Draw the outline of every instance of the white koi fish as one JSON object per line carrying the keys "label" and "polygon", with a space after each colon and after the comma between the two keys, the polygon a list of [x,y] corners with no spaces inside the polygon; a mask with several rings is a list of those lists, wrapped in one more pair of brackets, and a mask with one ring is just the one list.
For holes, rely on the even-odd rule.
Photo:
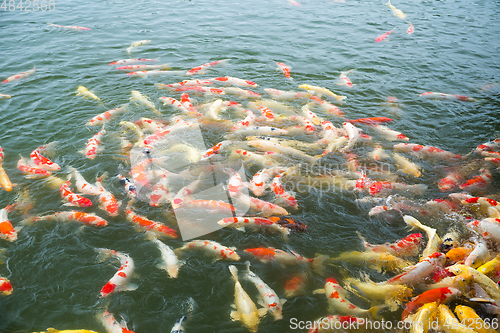
{"label": "white koi fish", "polygon": [[312,94],[304,92],[289,91],[285,91],[272,88],[264,88],[264,91],[269,94],[272,98],[280,100],[296,100],[300,99],[309,98],[313,95]]}
{"label": "white koi fish", "polygon": [[261,95],[255,92],[248,90],[243,89],[236,87],[225,87],[227,88],[223,88],[224,93],[230,95],[234,95],[247,98],[251,98],[260,99]]}
{"label": "white koi fish", "polygon": [[177,278],[179,269],[183,264],[183,263],[179,261],[173,249],[161,241],[157,239],[157,235],[148,232],[148,237],[151,241],[155,243],[160,251],[161,255],[162,263],[157,265],[158,268],[166,271],[171,278]]}
{"label": "white koi fish", "polygon": [[403,173],[411,175],[415,177],[420,177],[421,175],[420,167],[403,156],[397,153],[393,153],[392,156],[394,160],[399,167],[399,171],[403,172]]}
{"label": "white koi fish", "polygon": [[177,320],[172,329],[170,333],[186,333],[183,326],[184,321],[186,321],[188,317],[188,316],[185,315],[183,316]]}
{"label": "white koi fish", "polygon": [[409,138],[397,131],[391,129],[386,126],[377,124],[372,126],[374,130],[383,135],[385,140],[391,141],[400,140],[409,141]]}
{"label": "white koi fish", "polygon": [[[465,260],[464,264],[467,266],[474,267],[472,268],[477,268],[488,261],[489,257],[489,253],[488,248],[486,241],[482,238],[476,245],[472,251],[467,257]],[[499,225],[499,231],[500,229],[500,223]]]}
{"label": "white koi fish", "polygon": [[134,263],[131,257],[124,253],[104,248],[100,248],[95,250],[98,251],[100,259],[104,259],[113,255],[119,259],[121,265],[119,269],[109,281],[102,287],[101,292],[101,297],[105,297],[109,296],[113,292],[129,290],[135,290],[137,287],[128,283],[134,271]]}
{"label": "white koi fish", "polygon": [[379,284],[383,285],[387,283],[392,284],[415,284],[427,277],[434,272],[442,268],[446,260],[446,256],[441,253],[438,252],[426,257],[415,265],[407,268],[406,272],[400,274],[395,276],[384,282],[380,282]]}
{"label": "white koi fish", "polygon": [[115,115],[122,113],[128,110],[128,108],[126,105],[121,107],[109,110],[94,117],[87,122],[86,125],[91,126],[103,125],[110,121]]}
{"label": "white koi fish", "polygon": [[436,229],[431,228],[422,224],[416,219],[413,217],[408,215],[404,215],[403,218],[406,223],[410,226],[423,230],[427,235],[428,241],[427,245],[422,254],[422,258],[427,257],[437,252],[439,252],[439,248],[442,241],[436,231]]}
{"label": "white koi fish", "polygon": [[298,86],[299,88],[304,89],[311,92],[326,96],[331,97],[338,101],[342,101],[348,97],[344,96],[338,95],[327,89],[327,88],[315,86],[307,84],[303,84]]}
{"label": "white koi fish", "polygon": [[138,71],[150,70],[165,69],[170,69],[170,63],[164,63],[166,64],[154,65],[146,65],[142,64],[138,65],[129,65],[117,67],[116,70],[125,71],[131,71],[129,72]]}
{"label": "white koi fish", "polygon": [[268,151],[290,155],[306,161],[310,163],[314,163],[322,156],[316,156],[314,157],[306,154],[301,151],[294,148],[288,147],[271,141],[263,140],[255,139],[257,140],[253,140],[246,142],[251,146],[263,151]]}
{"label": "white koi fish", "polygon": [[500,245],[500,218],[486,218],[480,221],[476,220],[468,223],[466,226],[483,236],[484,239],[490,239]]}
{"label": "white koi fish", "polygon": [[48,23],[48,25],[65,29],[79,31],[86,31],[91,30],[90,28],[77,26],[68,26],[52,24],[53,23]]}
{"label": "white koi fish", "polygon": [[275,291],[269,287],[266,283],[264,283],[260,277],[250,270],[250,262],[246,262],[247,269],[244,278],[252,282],[257,288],[262,299],[263,305],[273,316],[275,320],[280,320],[283,318],[282,313],[283,304],[285,300],[281,300],[277,295]]}
{"label": "white koi fish", "polygon": [[341,85],[349,87],[353,87],[354,84],[353,84],[347,76],[347,74],[348,74],[354,70],[355,69],[352,69],[347,71],[341,72],[341,73],[337,82],[337,85]]}
{"label": "white koi fish", "polygon": [[135,48],[141,46],[143,46],[148,44],[152,41],[150,40],[140,40],[142,41],[137,41],[131,44],[131,46],[127,48],[127,52],[130,56],[130,51]]}
{"label": "white koi fish", "polygon": [[347,150],[353,147],[359,140],[361,136],[360,129],[356,127],[349,122],[344,122],[343,127],[347,134],[348,138],[348,142],[347,146],[343,148],[343,150]]}
{"label": "white koi fish", "polygon": [[445,93],[429,92],[425,92],[420,95],[420,96],[432,99],[453,100],[477,102],[477,99],[472,98],[464,95],[449,94]]}
{"label": "white koi fish", "polygon": [[68,178],[69,181],[73,176],[75,179],[75,185],[79,192],[90,195],[99,195],[100,191],[100,189],[86,181],[83,177],[78,171],[78,170],[72,167],[69,167],[72,172]]}
{"label": "white koi fish", "polygon": [[242,287],[238,279],[238,270],[234,265],[230,265],[229,269],[235,282],[235,301],[236,311],[232,311],[230,315],[232,320],[237,320],[242,322],[244,326],[248,328],[252,332],[257,332],[260,319],[267,311],[264,307],[257,311],[257,308],[249,296]]}
{"label": "white koi fish", "polygon": [[83,86],[79,86],[77,89],[77,93],[76,96],[80,96],[80,95],[85,99],[93,99],[99,101],[100,101],[100,98],[96,96],[93,92],[94,91],[89,91],[88,89]]}
{"label": "white koi fish", "polygon": [[385,4],[392,10],[394,16],[398,17],[399,18],[404,20],[406,17],[406,16],[402,11],[398,9],[394,6],[391,4],[390,0]]}
{"label": "white koi fish", "polygon": [[2,84],[15,81],[18,80],[28,77],[34,74],[36,70],[36,68],[32,68],[34,69],[28,71],[17,74],[14,75],[7,78],[6,80],[2,81]]}
{"label": "white koi fish", "polygon": [[130,101],[134,101],[141,105],[146,107],[150,109],[154,112],[159,115],[161,115],[161,113],[157,110],[155,106],[147,97],[143,95],[138,91],[131,91],[131,94]]}
{"label": "white koi fish", "polygon": [[128,65],[141,62],[154,62],[158,60],[156,59],[150,59],[140,58],[136,58],[134,59],[126,59],[120,60],[113,62],[109,63],[109,65]]}
{"label": "white koi fish", "polygon": [[320,108],[329,113],[337,116],[342,117],[344,116],[343,112],[336,106],[323,100],[317,96],[311,95],[309,98],[317,104]]}
{"label": "white koi fish", "polygon": [[227,85],[232,85],[240,87],[255,88],[259,85],[252,81],[237,78],[233,77],[217,77],[215,78],[210,79],[206,80],[211,82],[216,83]]}

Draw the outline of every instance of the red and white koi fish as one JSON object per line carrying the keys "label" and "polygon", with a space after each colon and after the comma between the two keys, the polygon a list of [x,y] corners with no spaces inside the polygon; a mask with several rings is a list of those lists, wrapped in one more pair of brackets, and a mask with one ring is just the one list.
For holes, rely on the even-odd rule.
{"label": "red and white koi fish", "polygon": [[165,128],[164,124],[158,121],[148,118],[142,117],[137,121],[134,123],[136,124],[148,131],[153,133],[157,133]]}
{"label": "red and white koi fish", "polygon": [[406,272],[400,274],[391,278],[385,282],[381,282],[380,284],[388,283],[391,284],[415,284],[427,277],[437,270],[442,269],[444,264],[446,260],[446,256],[444,254],[437,252],[425,258],[415,265],[407,268]]}
{"label": "red and white koi fish", "polygon": [[211,148],[207,150],[207,151],[203,153],[201,159],[202,161],[208,159],[213,156],[218,154],[225,148],[233,144],[233,142],[231,141],[226,140],[218,143]]}
{"label": "red and white koi fish", "polygon": [[196,117],[201,117],[201,115],[195,107],[191,103],[189,95],[186,93],[185,93],[181,95],[181,103],[190,113]]}
{"label": "red and white koi fish", "polygon": [[496,151],[496,152],[500,151],[500,139],[495,139],[495,140],[478,145],[475,150],[476,152],[480,153],[484,151]]}
{"label": "red and white koi fish", "polygon": [[69,181],[73,176],[75,179],[75,185],[79,192],[90,195],[99,195],[100,191],[100,189],[86,181],[83,177],[78,171],[78,170],[72,167],[69,167],[72,172],[68,179]]}
{"label": "red and white koi fish", "polygon": [[325,285],[324,290],[314,291],[317,293],[325,293],[328,301],[329,307],[328,311],[337,313],[341,315],[353,315],[358,317],[371,318],[376,318],[379,311],[386,307],[386,305],[373,307],[367,310],[358,307],[347,300],[348,292],[343,288],[339,284],[336,279],[332,278],[327,278]]}
{"label": "red and white koi fish", "polygon": [[318,104],[322,109],[331,114],[333,114],[337,116],[342,117],[344,116],[343,112],[336,106],[323,100],[317,96],[312,95],[311,94],[310,99]]}
{"label": "red and white koi fish", "polygon": [[154,59],[136,58],[132,59],[125,59],[109,63],[109,65],[128,65],[141,62],[154,62],[158,60]]}
{"label": "red and white koi fish", "polygon": [[295,100],[309,98],[313,95],[311,94],[306,92],[286,91],[276,89],[272,88],[264,88],[264,91],[269,94],[272,98],[280,100]]}
{"label": "red and white koi fish", "polygon": [[237,320],[242,322],[243,324],[249,331],[254,333],[257,332],[260,319],[267,311],[264,307],[257,311],[257,308],[249,296],[242,287],[238,279],[238,270],[234,265],[230,265],[229,269],[235,282],[235,291],[234,295],[235,299],[234,303],[237,310],[231,312],[230,316],[232,320]]}
{"label": "red and white koi fish", "polygon": [[428,241],[426,247],[421,255],[423,259],[424,258],[434,254],[440,250],[440,246],[443,242],[437,233],[435,229],[422,224],[422,223],[413,217],[409,215],[404,215],[403,218],[406,224],[412,227],[422,230],[426,233]]}
{"label": "red and white koi fish", "polygon": [[310,107],[310,103],[305,105],[302,108],[302,113],[305,118],[310,122],[315,125],[319,125],[324,121],[321,117],[317,116],[314,112],[310,110],[309,105]]}
{"label": "red and white koi fish", "polygon": [[250,182],[248,187],[256,196],[260,196],[264,195],[265,191],[269,186],[269,184],[266,184],[270,179],[283,172],[287,170],[281,167],[271,167],[273,168],[268,168],[258,171],[254,176]]}
{"label": "red and white koi fish", "polygon": [[291,68],[283,63],[279,62],[277,62],[278,69],[282,71],[286,78],[293,80],[291,77],[290,70],[291,72]]}
{"label": "red and white koi fish", "polygon": [[246,227],[256,229],[271,230],[279,232],[285,236],[289,234],[289,229],[285,228],[276,222],[266,218],[252,217],[228,217],[230,218],[225,218],[217,222],[220,226],[226,227],[228,226],[243,231]]}
{"label": "red and white koi fish", "polygon": [[133,182],[130,179],[119,174],[118,176],[117,176],[119,180],[121,185],[124,186],[127,196],[132,199],[136,199],[138,195],[137,188]]}
{"label": "red and white koi fish", "polygon": [[231,212],[236,210],[233,205],[224,201],[216,200],[192,200],[189,198],[184,199],[178,198],[174,198],[171,202],[173,209],[188,208],[195,208],[207,210],[217,212],[222,212],[231,214]]}
{"label": "red and white koi fish", "polygon": [[411,234],[396,242],[391,244],[387,243],[379,245],[374,245],[367,242],[360,235],[363,245],[366,250],[381,253],[386,253],[399,256],[412,256],[418,254],[421,246],[422,237],[423,237],[421,233],[415,233]]}
{"label": "red and white koi fish", "polygon": [[425,92],[420,95],[420,97],[424,97],[432,99],[453,100],[468,101],[475,102],[478,100],[464,95],[459,95],[443,93],[431,92]]}
{"label": "red and white koi fish", "polygon": [[179,269],[184,263],[179,261],[173,249],[161,241],[157,239],[157,234],[148,233],[148,239],[155,243],[160,251],[161,255],[162,263],[157,265],[158,268],[164,270],[168,273],[171,278],[177,278]]}
{"label": "red and white koi fish", "polygon": [[227,88],[223,88],[224,93],[230,95],[234,95],[246,98],[250,98],[259,99],[261,98],[261,95],[255,92],[249,90],[243,89],[236,87],[225,87]]}
{"label": "red and white koi fish", "polygon": [[322,121],[321,124],[322,129],[323,127],[322,138],[317,141],[317,142],[323,146],[328,144],[339,137],[341,130],[337,129],[330,121]]}
{"label": "red and white koi fish", "polygon": [[212,79],[207,79],[201,80],[195,79],[197,80],[185,80],[177,83],[169,84],[155,84],[155,86],[159,89],[166,89],[173,90],[178,88],[194,86],[200,86],[209,85],[213,84],[213,83]]}
{"label": "red and white koi fish", "polygon": [[420,158],[434,158],[444,160],[458,160],[462,158],[462,156],[436,147],[428,146],[423,146],[418,144],[408,143],[400,143],[393,146],[394,150],[399,152],[403,152],[410,153]]}
{"label": "red and white koi fish", "polygon": [[50,171],[55,171],[60,170],[60,169],[59,165],[53,162],[49,159],[41,155],[40,151],[44,149],[45,148],[44,146],[40,146],[31,152],[30,157],[34,164],[39,168],[44,169]]}
{"label": "red and white koi fish", "polygon": [[137,41],[131,44],[131,46],[127,48],[127,52],[130,56],[130,51],[134,48],[141,46],[147,45],[148,44],[152,41],[150,40],[140,40],[142,41]]}
{"label": "red and white koi fish", "polygon": [[190,112],[186,107],[182,105],[182,103],[177,100],[173,98],[167,97],[160,97],[159,100],[163,102],[163,105],[167,105],[167,104],[172,106],[176,109],[188,115],[190,114]]}
{"label": "red and white koi fish", "polygon": [[427,303],[433,302],[437,302],[439,304],[445,303],[456,297],[461,294],[460,290],[450,287],[439,288],[433,289],[426,291],[418,296],[412,301],[407,304],[405,309],[402,314],[402,320],[405,320],[411,313]]}
{"label": "red and white koi fish", "polygon": [[216,77],[218,78],[214,78],[207,80],[212,82],[217,83],[228,85],[232,85],[242,87],[255,88],[259,85],[252,81],[246,80],[241,79],[233,77]]}
{"label": "red and white koi fish", "polygon": [[210,69],[217,65],[221,65],[227,63],[228,60],[226,59],[222,60],[220,60],[207,63],[204,64],[193,68],[186,73],[186,75],[204,74],[205,73]]}
{"label": "red and white koi fish", "polygon": [[99,190],[98,198],[100,202],[101,203],[100,208],[104,210],[111,216],[118,216],[118,208],[120,207],[121,203],[122,202],[117,201],[113,194],[112,194],[103,187],[100,181],[100,179],[97,179],[95,185],[96,183],[96,186]]}
{"label": "red and white koi fish", "polygon": [[153,232],[159,236],[164,236],[173,239],[177,238],[177,231],[159,222],[153,221],[147,218],[136,213],[132,209],[128,208],[125,211],[128,220],[149,231]]}
{"label": "red and white koi fish", "polygon": [[86,125],[92,126],[103,125],[110,121],[112,117],[128,110],[127,106],[123,106],[121,107],[109,110],[94,117],[87,122]]}
{"label": "red and white koi fish", "polygon": [[50,23],[48,23],[48,25],[61,28],[72,30],[79,31],[84,31],[91,30],[90,28],[77,26],[70,26],[58,25]]}
{"label": "red and white koi fish", "polygon": [[330,97],[331,97],[340,102],[347,98],[346,96],[338,95],[334,93],[328,89],[323,87],[315,86],[307,84],[303,84],[298,86],[298,88],[304,89],[320,95],[324,95]]}
{"label": "red and white koi fish", "polygon": [[2,165],[4,159],[4,155],[2,147],[0,147],[0,190],[2,187],[5,191],[9,192],[12,191],[12,184],[9,178]]}
{"label": "red and white koi fish", "polygon": [[102,248],[97,250],[101,259],[109,257],[113,255],[119,259],[121,265],[119,269],[109,281],[102,287],[101,292],[101,297],[106,297],[115,292],[129,290],[133,290],[137,288],[129,284],[129,280],[134,271],[134,263],[131,257],[124,253],[108,249]]}
{"label": "red and white koi fish", "polygon": [[259,106],[258,109],[261,112],[262,118],[263,116],[266,121],[273,121],[276,117],[274,113],[271,109],[268,108],[263,106]]}
{"label": "red and white koi fish", "polygon": [[390,0],[385,4],[385,5],[389,7],[392,11],[394,16],[395,16],[401,19],[405,19],[406,17],[406,16],[402,11],[398,9],[390,3]]}
{"label": "red and white koi fish", "polygon": [[407,22],[409,23],[409,25],[406,31],[409,35],[410,34],[414,33],[414,27],[412,23],[411,22]]}
{"label": "red and white koi fish", "polygon": [[482,235],[484,239],[490,239],[496,243],[500,244],[500,218],[487,218],[480,221],[477,220],[467,223],[467,226],[471,229]]}
{"label": "red and white koi fish", "polygon": [[79,152],[83,154],[88,158],[90,159],[94,159],[97,155],[97,153],[101,151],[101,140],[103,136],[106,132],[104,128],[104,127],[100,130],[102,131],[97,132],[94,136],[87,141],[87,144],[85,149]]}
{"label": "red and white koi fish", "polygon": [[34,74],[36,70],[36,68],[32,68],[34,69],[24,72],[8,77],[6,80],[2,81],[2,84],[15,81],[18,80],[28,77]]}
{"label": "red and white koi fish", "polygon": [[27,178],[41,178],[50,176],[50,172],[44,169],[39,168],[34,166],[27,161],[26,159],[21,157],[18,162],[17,165],[18,169],[22,172],[27,175]]}
{"label": "red and white koi fish", "polygon": [[151,193],[149,197],[150,201],[149,202],[150,206],[157,207],[168,202],[168,201],[172,199],[172,195],[169,191],[168,186],[168,174],[163,174],[160,179],[151,189]]}
{"label": "red and white koi fish", "polygon": [[50,215],[35,217],[34,221],[54,220],[63,222],[68,221],[75,221],[83,223],[90,226],[99,227],[105,227],[108,223],[106,220],[96,215],[88,213],[77,211],[61,211]]}
{"label": "red and white koi fish", "polygon": [[127,71],[142,71],[146,70],[163,69],[170,69],[170,65],[171,64],[167,63],[166,64],[156,65],[129,65],[117,67],[116,70]]}
{"label": "red and white koi fish", "polygon": [[274,290],[269,287],[266,283],[264,283],[260,277],[250,270],[250,262],[246,262],[247,269],[244,278],[252,282],[257,288],[265,306],[266,310],[272,314],[275,320],[280,320],[283,318],[282,314],[282,310],[284,301],[279,298]]}
{"label": "red and white koi fish", "polygon": [[283,266],[290,266],[302,264],[309,264],[318,265],[319,262],[323,262],[325,260],[324,256],[320,256],[312,259],[305,258],[293,252],[289,253],[282,250],[269,247],[270,248],[264,248],[254,248],[246,249],[245,252],[251,254],[264,263],[276,262]]}
{"label": "red and white koi fish", "polygon": [[236,253],[234,248],[229,248],[218,243],[214,241],[206,240],[195,240],[184,244],[181,248],[177,248],[174,252],[178,254],[185,250],[200,249],[204,250],[208,254],[216,257],[215,261],[216,260],[224,259],[237,261],[240,260],[240,256]]}
{"label": "red and white koi fish", "polygon": [[348,138],[348,143],[344,150],[347,150],[353,147],[359,140],[361,136],[361,130],[353,125],[353,124],[349,122],[344,122],[343,127],[347,134]]}
{"label": "red and white koi fish", "polygon": [[236,130],[243,127],[249,127],[254,124],[257,119],[257,117],[252,111],[244,109],[243,111],[245,112],[246,116],[243,120],[239,121],[233,128],[233,130]]}
{"label": "red and white koi fish", "polygon": [[134,332],[128,329],[126,323],[122,317],[122,319],[120,323],[114,318],[112,314],[107,311],[109,310],[105,310],[102,314],[98,314],[97,317],[105,328],[108,333],[134,333]]}
{"label": "red and white koi fish", "polygon": [[383,138],[389,141],[394,141],[398,140],[409,141],[409,138],[397,131],[391,129],[386,126],[382,125],[373,125],[373,128],[379,133],[385,137]]}
{"label": "red and white koi fish", "polygon": [[340,73],[339,79],[337,83],[339,85],[343,85],[349,87],[349,88],[354,86],[353,85],[349,78],[346,75],[353,71],[353,69],[346,71]]}
{"label": "red and white koi fish", "polygon": [[92,206],[92,202],[87,198],[81,196],[73,192],[70,188],[70,183],[71,182],[67,181],[60,186],[60,189],[61,197],[68,203],[64,205],[66,205],[82,207],[88,207]]}
{"label": "red and white koi fish", "polygon": [[9,295],[12,293],[13,289],[12,285],[9,280],[5,278],[0,276],[0,295],[8,296]]}
{"label": "red and white koi fish", "polygon": [[244,127],[240,128],[233,132],[233,134],[237,135],[242,134],[249,136],[250,135],[256,135],[260,136],[265,135],[284,135],[288,134],[288,130],[284,129],[266,126],[252,126],[250,127]]}
{"label": "red and white koi fish", "polygon": [[[483,197],[471,197],[461,201],[462,204],[466,206],[470,207],[476,212],[478,212],[486,215],[490,215],[488,210],[491,208],[499,212],[500,212],[500,203],[495,200],[489,198]],[[494,216],[489,216],[492,217]]]}
{"label": "red and white koi fish", "polygon": [[385,123],[393,121],[393,119],[386,117],[371,117],[367,118],[362,118],[351,120],[346,119],[346,121],[347,121],[354,124],[357,123],[367,124],[371,125],[375,125],[383,123]]}
{"label": "red and white koi fish", "polygon": [[183,86],[185,87],[175,88],[174,91],[179,92],[202,93],[205,94],[221,95],[225,94],[225,91],[221,88],[214,88],[202,86]]}
{"label": "red and white koi fish", "polygon": [[12,242],[16,240],[17,240],[17,232],[11,223],[8,219],[8,207],[7,207],[0,210],[0,239],[8,240],[8,241]]}
{"label": "red and white koi fish", "polygon": [[463,184],[459,186],[460,189],[469,191],[478,191],[485,190],[486,187],[491,183],[492,177],[491,172],[487,169],[481,169],[480,171],[480,175],[474,177],[468,180]]}
{"label": "red and white koi fish", "polygon": [[449,191],[457,189],[459,185],[463,183],[463,181],[462,176],[457,172],[453,171],[449,173],[443,178],[438,181],[438,188],[442,191]]}
{"label": "red and white koi fish", "polygon": [[294,209],[298,209],[298,206],[297,201],[295,197],[291,192],[287,192],[281,182],[282,177],[284,173],[281,173],[273,178],[272,184],[271,186],[273,191],[279,200],[281,201],[289,207],[293,208]]}
{"label": "red and white koi fish", "polygon": [[393,29],[375,38],[375,42],[380,42],[388,38],[389,36],[395,29]]}

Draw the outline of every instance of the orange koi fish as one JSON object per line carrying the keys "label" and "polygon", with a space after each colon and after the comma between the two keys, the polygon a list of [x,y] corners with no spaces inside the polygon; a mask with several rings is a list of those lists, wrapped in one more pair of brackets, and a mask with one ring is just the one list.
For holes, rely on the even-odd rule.
{"label": "orange koi fish", "polygon": [[9,241],[12,242],[16,240],[17,240],[17,232],[11,223],[8,219],[8,207],[5,208],[0,210],[0,239],[4,239]]}
{"label": "orange koi fish", "polygon": [[112,255],[117,257],[120,261],[121,265],[119,269],[114,275],[102,288],[100,292],[101,297],[108,297],[111,293],[119,291],[132,290],[136,289],[136,287],[129,284],[129,280],[134,271],[134,263],[132,259],[127,254],[120,252],[103,248],[95,250],[98,251],[101,258],[105,258]]}
{"label": "orange koi fish", "polygon": [[18,80],[28,77],[34,74],[36,70],[36,68],[32,68],[34,69],[24,72],[8,77],[6,80],[2,81],[2,84]]}
{"label": "orange koi fish", "polygon": [[351,123],[355,123],[372,124],[378,124],[385,123],[393,121],[393,119],[386,117],[371,117],[367,118],[361,118],[353,120],[349,120],[347,119],[345,120]]}
{"label": "orange koi fish", "polygon": [[284,64],[285,63],[277,62],[278,69],[282,71],[286,78],[293,80],[292,79],[290,73],[291,68]]}
{"label": "orange koi fish", "polygon": [[460,294],[460,292],[458,289],[450,287],[445,287],[441,288],[437,288],[426,291],[407,304],[405,309],[402,314],[402,320],[406,319],[411,313],[419,308],[426,303],[435,302],[439,304],[446,303]]}
{"label": "orange koi fish", "polygon": [[0,188],[2,188],[6,191],[8,192],[12,191],[12,184],[7,174],[3,168],[2,164],[4,159],[4,155],[3,150],[0,146]]}
{"label": "orange koi fish", "polygon": [[375,42],[380,42],[384,40],[389,37],[389,35],[396,29],[393,29],[389,31],[377,37],[376,36]]}
{"label": "orange koi fish", "polygon": [[153,221],[143,216],[137,214],[129,208],[124,210],[128,220],[149,231],[151,231],[160,236],[165,236],[173,239],[177,238],[177,231],[159,222]]}

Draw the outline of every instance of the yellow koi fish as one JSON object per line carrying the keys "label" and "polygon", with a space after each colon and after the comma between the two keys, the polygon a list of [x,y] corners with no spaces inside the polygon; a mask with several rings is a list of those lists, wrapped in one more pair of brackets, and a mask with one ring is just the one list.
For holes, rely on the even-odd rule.
{"label": "yellow koi fish", "polygon": [[88,89],[83,86],[79,86],[77,89],[77,96],[82,95],[83,98],[86,99],[90,98],[95,100],[100,101],[100,98],[96,96],[93,92],[94,91],[89,91]]}
{"label": "yellow koi fish", "polygon": [[392,11],[394,15],[395,16],[401,19],[405,19],[406,18],[406,14],[402,13],[404,12],[402,11],[391,4],[390,0],[385,4],[392,10]]}
{"label": "yellow koi fish", "polygon": [[338,95],[334,93],[326,88],[311,85],[305,84],[304,84],[297,86],[300,88],[323,95],[329,96],[337,100],[337,101],[341,101],[347,98],[346,96]]}

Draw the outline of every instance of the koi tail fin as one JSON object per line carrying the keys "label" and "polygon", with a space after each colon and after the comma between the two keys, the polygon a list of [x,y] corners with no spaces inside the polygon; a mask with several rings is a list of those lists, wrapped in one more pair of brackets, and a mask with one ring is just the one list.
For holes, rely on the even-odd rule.
{"label": "koi tail fin", "polygon": [[97,259],[98,262],[102,262],[109,258],[111,256],[112,256],[114,251],[109,249],[103,248],[96,248],[95,251],[98,252]]}
{"label": "koi tail fin", "polygon": [[238,272],[237,268],[233,265],[230,265],[229,268],[230,271],[234,280],[237,282],[238,282]]}
{"label": "koi tail fin", "polygon": [[380,314],[381,311],[389,307],[389,305],[385,304],[381,305],[372,307],[368,310],[373,319],[377,320],[383,317]]}
{"label": "koi tail fin", "polygon": [[390,0],[388,0],[388,1],[385,5],[390,7],[391,5],[391,4]]}
{"label": "koi tail fin", "polygon": [[329,258],[327,255],[318,255],[313,259],[312,263],[312,267],[313,271],[320,275],[320,276],[324,276],[325,274],[325,262],[330,259]]}

